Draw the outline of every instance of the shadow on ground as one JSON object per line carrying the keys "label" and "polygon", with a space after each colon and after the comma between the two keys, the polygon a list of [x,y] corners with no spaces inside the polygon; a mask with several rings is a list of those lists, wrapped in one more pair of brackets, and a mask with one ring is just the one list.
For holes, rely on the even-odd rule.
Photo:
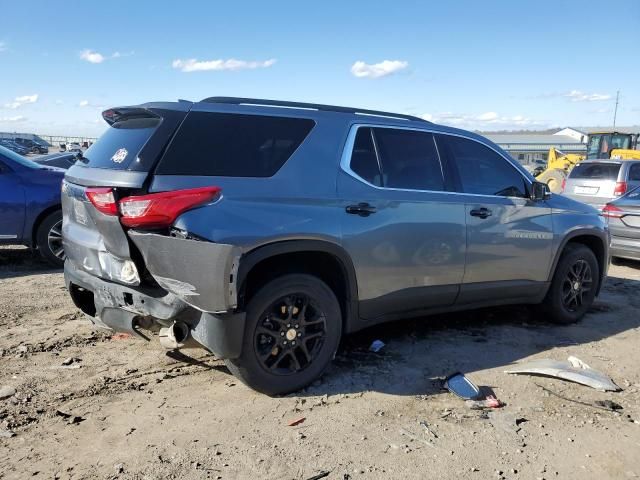
{"label": "shadow on ground", "polygon": [[[550,351],[556,348],[567,347],[595,342],[640,326],[640,316],[635,309],[640,309],[640,298],[633,301],[633,292],[640,291],[640,281],[611,277],[604,286],[600,296],[582,321],[572,325],[564,326],[551,324],[537,314],[534,308],[523,306],[492,308],[426,317],[375,326],[347,337],[344,341],[329,372],[318,382],[304,391],[302,395],[328,395],[374,391],[396,395],[429,395],[441,391],[439,379],[457,371],[472,374],[478,371],[510,365],[532,355],[549,352],[549,357],[563,359],[564,353]],[[377,338],[387,345],[378,353],[369,352],[369,346]]]}
{"label": "shadow on ground", "polygon": [[43,260],[37,252],[26,247],[14,246],[8,247],[0,247],[0,279],[28,276],[36,274],[59,273],[63,269],[58,269],[53,267]]}

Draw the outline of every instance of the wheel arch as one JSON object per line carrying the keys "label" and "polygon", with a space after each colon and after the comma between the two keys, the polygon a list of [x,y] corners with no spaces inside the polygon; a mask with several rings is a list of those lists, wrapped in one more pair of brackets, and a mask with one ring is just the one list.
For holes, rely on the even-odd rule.
{"label": "wheel arch", "polygon": [[31,242],[29,246],[33,248],[37,247],[37,233],[38,229],[43,221],[51,214],[57,211],[62,211],[62,204],[55,204],[46,208],[40,212],[36,218],[31,226],[31,235],[27,238],[29,238]]}
{"label": "wheel arch", "polygon": [[287,273],[308,273],[316,275],[328,284],[336,294],[340,304],[343,316],[343,332],[348,333],[357,328],[358,312],[358,304],[357,283],[354,266],[346,251],[340,246],[332,242],[321,240],[284,240],[261,246],[243,255],[240,260],[237,276],[238,296],[238,308],[243,309],[250,298],[265,281]]}
{"label": "wheel arch", "polygon": [[607,269],[608,257],[608,240],[605,232],[595,231],[591,229],[579,229],[571,232],[565,236],[557,251],[550,271],[548,280],[551,282],[560,258],[566,247],[570,243],[582,244],[591,249],[596,257],[598,264],[600,277],[596,294],[599,294]]}

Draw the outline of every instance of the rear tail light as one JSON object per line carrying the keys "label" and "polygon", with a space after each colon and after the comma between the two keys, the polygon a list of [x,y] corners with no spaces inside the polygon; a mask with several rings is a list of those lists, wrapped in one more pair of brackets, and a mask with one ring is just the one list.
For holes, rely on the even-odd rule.
{"label": "rear tail light", "polygon": [[117,205],[111,188],[97,187],[91,187],[86,189],[86,195],[90,201],[98,211],[108,215],[118,215],[118,210]]}
{"label": "rear tail light", "polygon": [[125,197],[119,201],[122,224],[128,227],[162,228],[170,226],[180,214],[195,207],[211,201],[217,198],[222,190],[218,187],[201,187],[197,188],[156,193],[146,195]]}
{"label": "rear tail light", "polygon": [[566,185],[566,178],[563,178],[561,185],[561,189],[560,191],[561,193],[564,192]]}
{"label": "rear tail light", "polygon": [[602,210],[602,214],[604,217],[613,218],[621,218],[623,215],[623,210],[616,206],[611,204],[607,204]]}
{"label": "rear tail light", "polygon": [[618,196],[622,195],[626,192],[627,188],[627,183],[625,182],[616,182],[614,190],[614,196]]}

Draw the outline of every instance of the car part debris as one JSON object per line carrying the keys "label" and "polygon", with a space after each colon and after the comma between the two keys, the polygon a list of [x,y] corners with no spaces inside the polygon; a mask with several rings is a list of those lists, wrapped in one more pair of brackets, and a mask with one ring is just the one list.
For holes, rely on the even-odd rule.
{"label": "car part debris", "polygon": [[419,420],[419,425],[421,425],[425,430],[428,433],[435,438],[438,438],[438,435],[433,431],[425,420],[421,420],[420,422]]}
{"label": "car part debris", "polygon": [[385,343],[380,340],[377,340],[373,341],[369,348],[370,351],[376,353],[380,352],[381,350],[385,345]]}
{"label": "car part debris", "polygon": [[593,369],[576,357],[569,357],[567,361],[561,361],[546,359],[536,360],[515,366],[514,368],[505,371],[505,373],[512,374],[523,374],[548,376],[570,381],[590,387],[600,391],[620,391],[621,389],[610,378],[598,371]]}
{"label": "car part debris", "polygon": [[479,388],[474,384],[461,372],[457,372],[452,374],[445,379],[443,384],[444,388],[459,397],[466,400],[474,400],[478,398],[480,394]]}
{"label": "car part debris", "polygon": [[480,410],[490,408],[499,408],[505,405],[493,395],[488,395],[485,399],[471,400],[466,400],[465,404],[469,408],[473,410]]}
{"label": "car part debris", "polygon": [[302,423],[306,420],[306,417],[300,417],[289,422],[288,425],[289,426],[296,426]]}

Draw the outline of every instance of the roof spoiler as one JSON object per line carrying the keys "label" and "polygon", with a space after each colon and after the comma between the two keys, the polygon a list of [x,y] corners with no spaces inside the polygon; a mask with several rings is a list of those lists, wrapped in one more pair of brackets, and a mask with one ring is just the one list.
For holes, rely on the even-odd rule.
{"label": "roof spoiler", "polygon": [[151,119],[160,119],[161,116],[147,108],[141,107],[117,107],[108,109],[102,112],[103,118],[110,126],[114,124],[125,120],[146,118]]}

